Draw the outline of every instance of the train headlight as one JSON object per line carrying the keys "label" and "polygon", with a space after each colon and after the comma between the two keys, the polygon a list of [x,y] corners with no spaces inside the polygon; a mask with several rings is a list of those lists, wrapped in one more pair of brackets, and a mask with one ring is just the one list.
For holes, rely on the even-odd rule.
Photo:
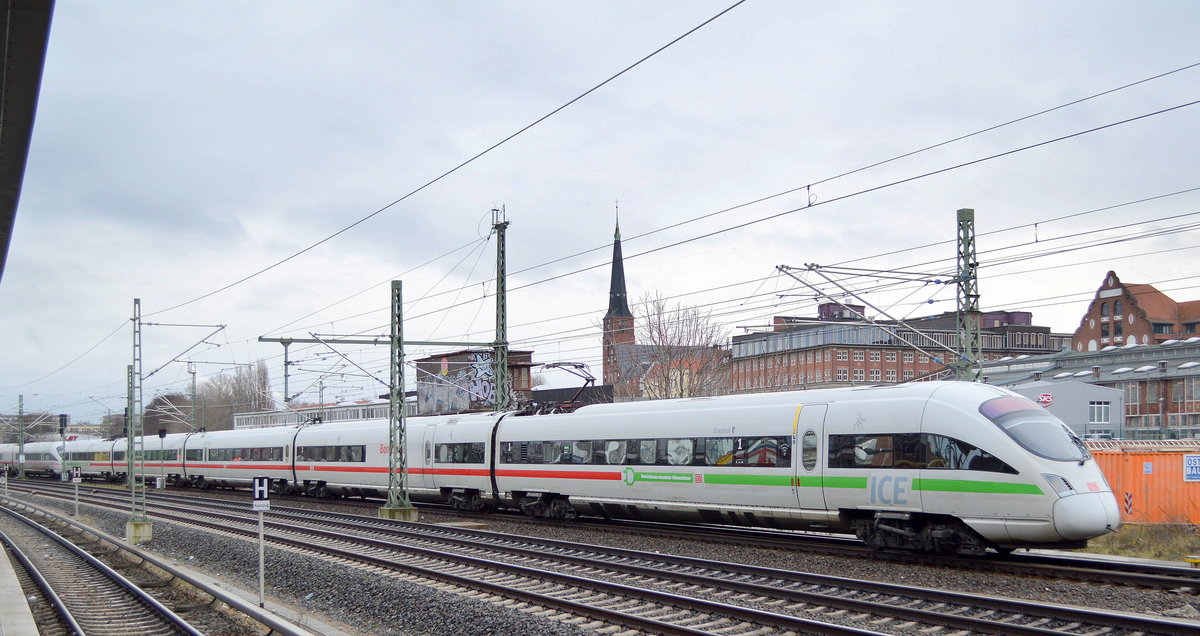
{"label": "train headlight", "polygon": [[1052,489],[1057,492],[1060,497],[1074,494],[1074,490],[1068,481],[1064,478],[1055,474],[1045,473],[1043,476]]}

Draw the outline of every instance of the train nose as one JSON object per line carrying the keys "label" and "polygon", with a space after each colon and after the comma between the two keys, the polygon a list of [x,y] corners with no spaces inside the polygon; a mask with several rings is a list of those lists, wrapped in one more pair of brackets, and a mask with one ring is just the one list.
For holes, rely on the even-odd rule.
{"label": "train nose", "polygon": [[1066,540],[1083,540],[1093,538],[1118,529],[1121,522],[1116,500],[1110,491],[1099,493],[1082,493],[1060,498],[1054,503],[1053,516],[1056,531]]}

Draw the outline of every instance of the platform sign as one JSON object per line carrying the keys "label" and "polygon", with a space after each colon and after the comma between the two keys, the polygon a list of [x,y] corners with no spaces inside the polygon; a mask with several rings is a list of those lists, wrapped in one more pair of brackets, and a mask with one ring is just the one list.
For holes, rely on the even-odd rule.
{"label": "platform sign", "polygon": [[265,477],[255,477],[253,483],[253,496],[252,511],[270,511],[269,496],[269,478]]}
{"label": "platform sign", "polygon": [[1183,454],[1184,470],[1184,482],[1200,482],[1200,454]]}
{"label": "platform sign", "polygon": [[253,510],[258,512],[259,583],[259,608],[265,608],[265,552],[264,511],[270,511],[269,500],[269,488],[270,480],[266,477],[253,477]]}
{"label": "platform sign", "polygon": [[81,475],[81,467],[76,466],[71,468],[71,482],[77,484],[81,483],[82,480]]}

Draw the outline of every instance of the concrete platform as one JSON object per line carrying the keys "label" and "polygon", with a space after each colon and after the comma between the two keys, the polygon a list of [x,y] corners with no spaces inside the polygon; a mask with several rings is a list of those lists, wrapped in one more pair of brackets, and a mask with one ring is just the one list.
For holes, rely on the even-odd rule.
{"label": "concrete platform", "polygon": [[35,623],[26,598],[18,580],[12,564],[7,555],[0,557],[0,636],[38,636],[39,632]]}

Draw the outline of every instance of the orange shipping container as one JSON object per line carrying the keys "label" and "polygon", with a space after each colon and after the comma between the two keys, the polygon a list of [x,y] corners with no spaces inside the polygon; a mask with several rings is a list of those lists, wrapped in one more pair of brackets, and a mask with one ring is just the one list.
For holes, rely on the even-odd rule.
{"label": "orange shipping container", "polygon": [[1123,521],[1150,523],[1181,523],[1200,524],[1200,452],[1190,449],[1175,451],[1108,451],[1093,450],[1092,453],[1113,490],[1120,508]]}

